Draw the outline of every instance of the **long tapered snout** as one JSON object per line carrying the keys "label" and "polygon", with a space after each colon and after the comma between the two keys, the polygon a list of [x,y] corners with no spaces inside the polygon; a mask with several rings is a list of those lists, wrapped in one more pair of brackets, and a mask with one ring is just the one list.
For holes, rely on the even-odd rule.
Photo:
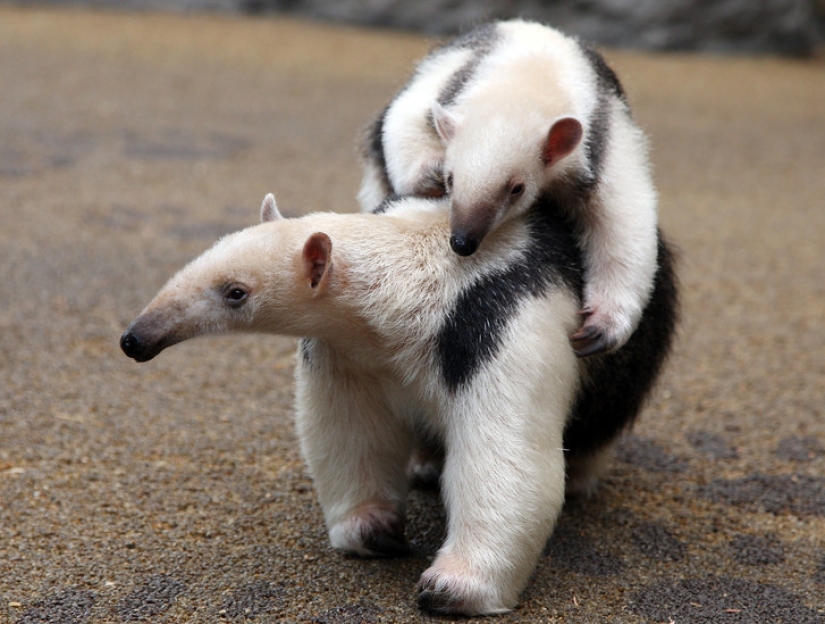
{"label": "long tapered snout", "polygon": [[455,253],[461,256],[470,256],[476,252],[485,236],[491,231],[498,214],[497,206],[493,204],[489,205],[479,205],[468,207],[458,206],[454,200],[451,212],[451,227],[450,246]]}
{"label": "long tapered snout", "polygon": [[189,335],[179,327],[170,323],[161,315],[150,313],[142,313],[129,326],[120,338],[120,346],[125,354],[138,362],[145,362],[152,359],[165,349],[186,339]]}
{"label": "long tapered snout", "polygon": [[139,362],[145,362],[150,360],[160,353],[164,347],[158,343],[151,343],[130,329],[125,330],[120,339],[120,346],[124,353],[129,357]]}

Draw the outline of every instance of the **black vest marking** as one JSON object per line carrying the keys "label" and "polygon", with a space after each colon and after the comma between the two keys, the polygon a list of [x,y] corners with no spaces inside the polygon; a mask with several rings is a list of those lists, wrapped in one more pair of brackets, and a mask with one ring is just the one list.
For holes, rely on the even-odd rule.
{"label": "black vest marking", "polygon": [[582,288],[582,262],[570,224],[564,220],[558,207],[551,200],[541,199],[531,210],[527,217],[529,221],[530,240],[522,256],[507,268],[493,271],[481,277],[463,291],[448,314],[437,336],[437,356],[447,388],[454,392],[470,381],[483,365],[495,357],[510,319],[514,317],[525,298],[542,296],[555,286],[563,286],[572,290],[580,296]]}
{"label": "black vest marking", "polygon": [[588,371],[578,395],[572,414],[564,434],[564,446],[571,454],[585,456],[605,445],[635,420],[653,386],[670,352],[678,319],[678,286],[675,271],[675,254],[659,234],[658,265],[652,294],[639,325],[627,343],[614,353],[587,359]]}

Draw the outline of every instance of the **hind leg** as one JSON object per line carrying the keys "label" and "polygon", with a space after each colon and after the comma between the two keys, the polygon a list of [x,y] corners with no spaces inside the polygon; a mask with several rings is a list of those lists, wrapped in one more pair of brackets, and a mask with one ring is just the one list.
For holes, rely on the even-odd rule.
{"label": "hind leg", "polygon": [[298,371],[296,422],[303,454],[312,474],[333,547],[348,553],[366,557],[402,555],[409,551],[404,535],[406,498],[408,487],[405,469],[412,445],[412,435],[405,423],[389,411],[379,380],[352,374],[340,366],[315,343],[312,363],[301,362]]}
{"label": "hind leg", "polygon": [[438,489],[445,459],[445,453],[443,445],[435,441],[419,436],[416,441],[407,469],[408,478],[413,488],[434,490]]}
{"label": "hind leg", "polygon": [[600,479],[607,471],[612,457],[613,443],[611,442],[589,453],[581,454],[574,453],[567,456],[567,476],[566,489],[568,494],[591,496],[597,490]]}

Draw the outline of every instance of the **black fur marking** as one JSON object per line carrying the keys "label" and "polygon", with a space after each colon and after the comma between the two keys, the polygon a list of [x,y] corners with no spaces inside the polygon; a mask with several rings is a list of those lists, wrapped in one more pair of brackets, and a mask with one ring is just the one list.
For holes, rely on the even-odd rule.
{"label": "black fur marking", "polygon": [[385,198],[379,205],[372,210],[372,214],[382,214],[386,212],[395,203],[404,197],[400,195],[395,193],[389,193]]}
{"label": "black fur marking", "polygon": [[585,456],[599,449],[632,424],[639,412],[666,360],[671,348],[678,318],[678,287],[675,272],[675,257],[673,251],[659,233],[658,266],[651,297],[638,327],[627,343],[615,353],[590,358],[587,363],[588,369],[571,417],[564,434],[564,446],[571,454]]}
{"label": "black fur marking", "polygon": [[602,167],[609,140],[610,130],[610,106],[611,102],[610,97],[600,88],[598,98],[598,103],[590,119],[588,134],[585,145],[585,149],[590,168],[590,176],[581,175],[578,181],[579,188],[578,190],[581,195],[586,196],[595,188],[601,177]]}
{"label": "black fur marking", "polygon": [[557,206],[551,200],[541,199],[528,214],[530,240],[519,260],[505,269],[493,271],[483,276],[461,293],[438,333],[437,340],[438,359],[446,386],[454,392],[469,382],[483,365],[495,357],[507,326],[525,298],[543,296],[551,287],[564,285],[581,296],[582,286],[582,264],[571,226],[563,219]]}
{"label": "black fur marking", "polygon": [[477,51],[482,50],[489,50],[498,39],[497,26],[496,22],[490,22],[481,24],[464,33],[459,35],[435,50],[434,53],[459,48],[464,48]]}
{"label": "black fur marking", "polygon": [[[482,60],[487,56],[497,42],[498,38],[495,24],[485,24],[455,39],[438,51],[460,48],[465,48],[473,51],[473,55],[450,79],[437,98],[438,103],[445,107],[453,105],[458,96],[473,77]],[[431,115],[428,117],[430,125],[434,127]]]}
{"label": "black fur marking", "polygon": [[392,187],[387,172],[386,159],[383,141],[383,135],[385,119],[390,106],[389,104],[374,121],[366,128],[365,135],[365,139],[362,144],[363,154],[364,158],[375,163],[381,173],[381,179],[385,195],[389,194]]}
{"label": "black fur marking", "polygon": [[[508,323],[526,297],[540,296],[556,285],[566,287],[581,297],[583,284],[582,258],[573,233],[573,225],[561,217],[562,210],[552,200],[541,199],[528,215],[530,222],[530,244],[520,259],[505,270],[495,271],[483,276],[461,293],[437,335],[437,354],[445,383],[453,393],[470,382],[475,374],[496,355]],[[678,285],[675,272],[675,254],[659,232],[658,266],[651,297],[638,327],[627,343],[615,353],[588,358],[585,376],[564,434],[564,447],[570,454],[585,456],[601,448],[633,423],[655,383],[671,350],[678,318]]]}
{"label": "black fur marking", "polygon": [[309,338],[302,338],[299,342],[299,350],[301,358],[308,370],[318,371],[317,343],[315,339]]}
{"label": "black fur marking", "polygon": [[599,82],[600,91],[606,91],[611,93],[623,101],[626,101],[626,95],[618,77],[611,67],[607,63],[603,56],[596,49],[582,44],[582,51],[590,63],[596,74]]}
{"label": "black fur marking", "polygon": [[597,83],[598,103],[589,121],[589,130],[585,145],[585,149],[590,169],[589,175],[580,175],[572,184],[574,190],[580,201],[588,201],[590,195],[598,184],[601,177],[602,168],[610,136],[611,106],[615,97],[626,103],[625,94],[617,76],[598,52],[591,48],[582,45],[582,51],[590,63],[596,75]]}
{"label": "black fur marking", "polygon": [[[460,68],[450,79],[436,99],[443,107],[448,107],[454,104],[459,94],[461,93],[472,78],[483,57],[476,54]],[[434,122],[430,113],[428,119],[430,126],[434,128]]]}

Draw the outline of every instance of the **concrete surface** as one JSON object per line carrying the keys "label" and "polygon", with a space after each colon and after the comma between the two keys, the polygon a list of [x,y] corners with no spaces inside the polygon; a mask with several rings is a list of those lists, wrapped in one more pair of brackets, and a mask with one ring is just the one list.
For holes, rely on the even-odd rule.
{"label": "concrete surface", "polygon": [[[118,335],[172,272],[223,233],[254,223],[263,193],[274,190],[284,211],[353,210],[358,177],[354,145],[356,132],[403,81],[412,61],[428,49],[422,38],[277,20],[27,9],[0,7],[0,622],[420,622],[413,587],[443,535],[443,515],[433,495],[412,495],[409,532],[416,553],[405,560],[360,561],[330,551],[312,487],[299,456],[291,421],[293,341],[271,337],[213,338],[180,345],[139,366],[119,353]],[[683,321],[677,351],[635,430],[622,444],[603,488],[590,500],[571,500],[519,608],[500,622],[780,622],[797,624],[825,621],[825,164],[825,62],[635,54],[610,52],[643,125],[651,134],[661,196],[661,224],[682,249]]]}

